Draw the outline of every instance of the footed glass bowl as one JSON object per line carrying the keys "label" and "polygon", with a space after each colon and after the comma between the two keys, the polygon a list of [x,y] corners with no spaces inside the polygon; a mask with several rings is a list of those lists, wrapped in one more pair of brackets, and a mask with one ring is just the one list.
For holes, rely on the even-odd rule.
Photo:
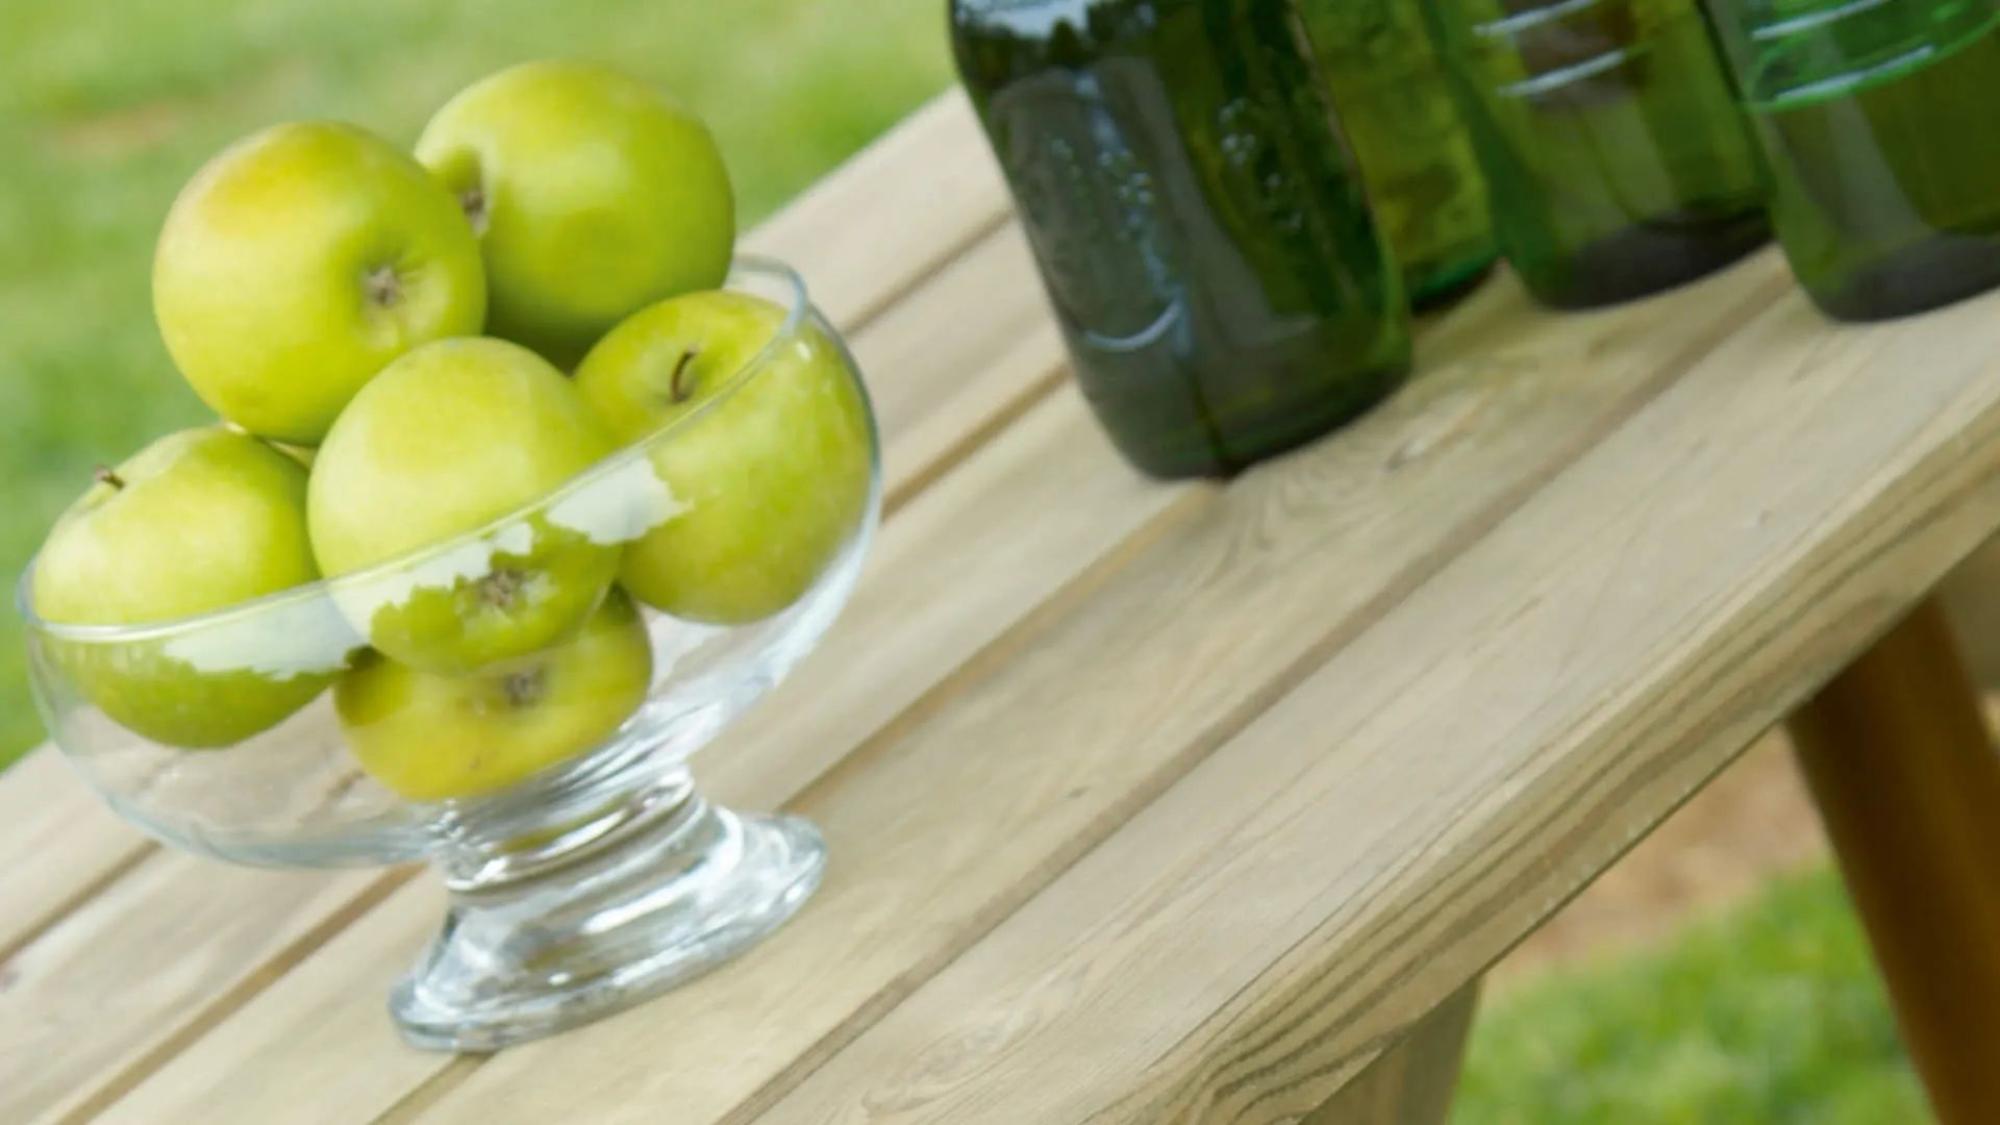
{"label": "footed glass bowl", "polygon": [[[739,814],[704,801],[691,780],[686,759],[754,703],[813,648],[848,596],[880,508],[875,423],[853,362],[789,268],[744,258],[727,284],[782,307],[783,320],[711,397],[541,500],[478,531],[378,567],[193,618],[125,628],[39,621],[28,608],[33,565],[21,586],[35,694],[54,739],[115,810],[154,836],[191,851],[249,864],[317,867],[431,861],[451,892],[443,929],[391,996],[391,1012],[406,1040],[423,1047],[484,1051],[576,1026],[656,994],[750,947],[796,912],[820,881],[825,851],[816,829],[795,817]],[[564,564],[577,551],[619,551],[623,570],[588,617],[544,649],[465,671],[404,668],[370,644],[384,629],[439,635],[534,592],[605,568]],[[680,616],[641,604],[642,597],[692,606]]]}

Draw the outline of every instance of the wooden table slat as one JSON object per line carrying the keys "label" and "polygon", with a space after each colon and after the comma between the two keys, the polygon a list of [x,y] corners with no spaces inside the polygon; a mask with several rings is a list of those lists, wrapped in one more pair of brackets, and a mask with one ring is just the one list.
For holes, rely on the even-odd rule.
{"label": "wooden table slat", "polygon": [[[1490,286],[1427,337],[1428,374],[1396,400],[1342,435],[1217,492],[1203,488],[1037,639],[893,741],[875,741],[791,805],[824,827],[836,857],[818,898],[780,937],[745,959],[629,1015],[499,1055],[467,1074],[421,1120],[474,1122],[501,1114],[571,1114],[599,1122],[643,1121],[670,1103],[678,1123],[746,1122],[1002,920],[1304,675],[1642,403],[1781,289],[1768,262],[1666,300],[1563,321],[1530,311],[1512,281]],[[1523,320],[1567,331],[1517,331]]]}
{"label": "wooden table slat", "polygon": [[6,994],[4,978],[9,960],[24,944],[147,856],[156,846],[124,823],[78,778],[56,749],[45,744],[0,774],[0,855],[36,858],[6,864],[0,879],[0,998]]}
{"label": "wooden table slat", "polygon": [[802,1085],[761,1124],[1064,1121],[1278,1125],[1314,1109],[1406,1026],[1481,971],[1912,605],[2000,522],[2000,297],[1870,331],[1831,331],[1800,293],[1790,293],[1685,375],[981,943]]}
{"label": "wooden table slat", "polygon": [[419,879],[397,891],[387,904],[368,912],[206,1034],[128,1089],[90,1093],[91,1103],[109,1102],[94,1121],[146,1125],[181,1122],[305,1125],[370,1121],[452,1062],[451,1057],[404,1047],[393,1038],[380,979],[365,979],[355,971],[358,965],[407,965],[416,958],[445,906],[443,889],[432,879]]}
{"label": "wooden table slat", "polygon": [[23,1122],[114,1077],[128,1061],[173,1045],[203,1009],[258,985],[271,966],[287,964],[321,924],[339,913],[379,875],[361,871],[314,879],[248,868],[222,868],[174,853],[153,851],[131,871],[20,952],[6,967],[14,979],[0,996],[5,1018],[0,1018],[0,1122]]}
{"label": "wooden table slat", "polygon": [[1006,190],[963,93],[955,89],[932,101],[746,236],[742,249],[784,257],[807,279],[817,303],[833,322],[858,327],[905,297],[923,281],[1004,220],[1011,211]]}
{"label": "wooden table slat", "polygon": [[[891,510],[960,461],[1055,388],[1066,375],[1065,354],[1018,224],[1005,223],[984,236],[907,298],[878,316],[854,344],[863,371],[926,371],[931,377],[876,382],[873,404],[883,430],[897,434],[899,455],[885,464],[885,505]],[[966,419],[984,420],[970,429]]]}
{"label": "wooden table slat", "polygon": [[1065,373],[1064,354],[1017,225],[1007,222],[989,232],[903,300],[877,315],[851,342],[858,363],[869,378],[872,402],[882,432],[895,437],[895,450],[884,461],[885,508],[893,511],[1053,390]]}

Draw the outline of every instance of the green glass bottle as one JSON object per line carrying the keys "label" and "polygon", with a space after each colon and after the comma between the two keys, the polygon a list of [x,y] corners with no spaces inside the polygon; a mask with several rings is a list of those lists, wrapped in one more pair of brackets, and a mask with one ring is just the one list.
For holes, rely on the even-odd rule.
{"label": "green glass bottle", "polygon": [[1353,146],[1381,229],[1401,267],[1412,306],[1420,310],[1452,300],[1483,277],[1498,255],[1487,197],[1471,138],[1448,91],[1440,64],[1424,29],[1419,0],[1300,0],[1299,11],[1342,123]]}
{"label": "green glass bottle", "polygon": [[1712,0],[1710,8],[1772,168],[1772,221],[1796,275],[1820,308],[1837,319],[1870,320],[1922,311],[2000,285],[2000,0]]}
{"label": "green glass bottle", "polygon": [[1116,445],[1139,469],[1163,477],[1227,474],[1319,435],[1367,409],[1397,386],[1409,365],[1408,323],[1399,278],[1374,224],[1357,171],[1285,0],[951,0],[957,61],[1015,198],[1072,354],[1077,381]]}
{"label": "green glass bottle", "polygon": [[1429,0],[1422,6],[1473,135],[1493,200],[1495,224],[1504,254],[1537,299],[1558,308],[1589,307],[1642,296],[1700,276],[1739,258],[1768,239],[1762,166],[1694,0]]}

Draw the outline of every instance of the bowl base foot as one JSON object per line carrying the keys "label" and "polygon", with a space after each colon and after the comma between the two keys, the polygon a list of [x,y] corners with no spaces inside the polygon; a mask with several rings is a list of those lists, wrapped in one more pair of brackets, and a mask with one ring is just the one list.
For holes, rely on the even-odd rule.
{"label": "bowl base foot", "polygon": [[745,951],[787,920],[816,889],[824,869],[825,847],[816,829],[799,817],[739,815],[691,795],[673,814],[579,863],[540,876],[454,892],[444,930],[391,995],[391,1012],[406,1042],[425,1049],[489,1051],[572,1028],[649,999]]}

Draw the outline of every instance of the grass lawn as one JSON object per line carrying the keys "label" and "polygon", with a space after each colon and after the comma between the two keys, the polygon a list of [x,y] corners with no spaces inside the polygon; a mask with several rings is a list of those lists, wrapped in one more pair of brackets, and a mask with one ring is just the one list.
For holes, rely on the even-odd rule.
{"label": "grass lawn", "polygon": [[[84,487],[94,464],[118,461],[155,435],[206,419],[206,411],[173,371],[151,323],[148,282],[153,239],[177,188],[204,159],[235,137],[278,119],[347,118],[408,144],[434,109],[467,82],[514,61],[567,53],[616,63],[671,88],[709,120],[732,163],[746,224],[769,211],[945,85],[950,77],[941,0],[616,0],[588,5],[516,1],[320,0],[9,0],[0,6],[0,491],[0,576],[10,591],[53,517]],[[43,737],[26,692],[19,618],[0,613],[0,767]]]}
{"label": "grass lawn", "polygon": [[1902,1052],[1861,932],[1834,872],[1823,869],[1775,881],[1747,902],[1683,932],[1662,948],[1552,972],[1491,995],[1482,1007],[1453,1118],[1454,1125],[1912,1125],[1930,1120],[1915,1078]]}

